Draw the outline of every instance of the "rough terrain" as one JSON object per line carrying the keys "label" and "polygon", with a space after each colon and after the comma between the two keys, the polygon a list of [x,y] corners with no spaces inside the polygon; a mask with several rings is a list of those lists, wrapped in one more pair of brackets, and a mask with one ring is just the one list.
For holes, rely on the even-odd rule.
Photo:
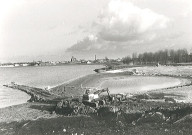
{"label": "rough terrain", "polygon": [[[95,110],[78,103],[86,112],[79,113],[57,114],[55,111],[55,104],[33,102],[14,106],[0,109],[0,134],[32,134],[36,135],[53,134],[89,134],[87,135],[96,134],[131,134],[141,135],[145,134],[152,135],[160,135],[164,134],[171,135],[184,134],[189,135],[192,131],[192,106],[189,93],[191,93],[192,87],[190,83],[186,85],[169,88],[153,91],[147,93],[134,95],[130,97],[125,98],[120,101],[115,101],[111,104],[107,104]],[[81,83],[85,86],[97,86],[98,80],[106,76],[106,75],[112,77],[118,75],[130,75],[128,71],[127,73],[107,74],[101,74],[89,75],[83,78],[80,78],[69,83],[66,83],[51,90],[50,93],[56,95],[65,96],[73,98],[82,95],[84,89],[74,89],[77,88],[82,88]],[[182,78],[191,79],[192,72],[191,67],[184,67],[137,67],[137,75],[162,76],[168,76]]]}

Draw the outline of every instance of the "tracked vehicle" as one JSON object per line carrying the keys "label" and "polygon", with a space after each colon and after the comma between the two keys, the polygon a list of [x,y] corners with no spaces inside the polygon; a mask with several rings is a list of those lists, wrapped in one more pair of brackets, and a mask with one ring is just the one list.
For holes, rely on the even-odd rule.
{"label": "tracked vehicle", "polygon": [[[82,102],[83,104],[91,107],[96,107],[96,108],[102,105],[103,105],[107,104],[105,103],[108,102],[112,101],[112,97],[110,96],[108,88],[106,88],[104,89],[98,90],[93,92],[91,91],[93,90],[89,89],[86,90],[84,96],[83,94]],[[101,92],[102,94],[103,92],[107,92],[107,96],[105,95],[106,96],[101,96]]]}
{"label": "tracked vehicle", "polygon": [[[84,88],[85,90],[85,92],[82,97],[74,98],[66,98],[58,102],[55,109],[56,113],[67,115],[80,114],[85,114],[91,111],[95,111],[95,109],[96,109],[103,105],[108,104],[112,101],[112,97],[110,96],[108,88],[103,89],[99,90],[97,90],[89,88]],[[105,94],[100,94],[106,92],[107,92],[107,94],[103,95]]]}

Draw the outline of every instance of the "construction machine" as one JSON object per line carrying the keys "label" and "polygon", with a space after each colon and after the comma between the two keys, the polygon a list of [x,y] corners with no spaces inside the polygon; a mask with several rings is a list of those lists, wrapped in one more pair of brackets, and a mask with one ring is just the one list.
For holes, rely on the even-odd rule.
{"label": "construction machine", "polygon": [[[90,112],[90,108],[95,109],[99,107],[100,106],[104,105],[109,102],[112,101],[112,98],[109,93],[109,89],[107,88],[99,90],[97,90],[94,88],[82,88],[85,89],[85,92],[81,98],[79,97],[75,98],[75,97],[64,98],[58,102],[57,102],[55,110],[56,113],[67,115],[80,114],[85,114],[86,112]],[[105,94],[106,95],[102,94],[102,95],[100,94],[105,92],[107,92],[107,95]]]}
{"label": "construction machine", "polygon": [[[90,89],[86,89],[84,96],[83,94],[82,102],[83,104],[91,107],[96,107],[96,108],[102,105],[105,105],[107,101],[108,102],[112,100],[112,98],[109,93],[109,89],[107,88],[104,89],[99,90],[92,92],[94,91]],[[102,94],[103,92],[107,92],[107,96],[101,96],[101,92]]]}

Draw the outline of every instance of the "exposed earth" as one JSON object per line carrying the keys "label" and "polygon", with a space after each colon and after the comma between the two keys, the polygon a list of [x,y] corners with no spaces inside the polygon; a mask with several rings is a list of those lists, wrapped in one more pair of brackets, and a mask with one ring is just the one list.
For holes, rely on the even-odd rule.
{"label": "exposed earth", "polygon": [[[124,79],[128,76],[135,76],[143,78],[144,76],[167,77],[181,80],[179,84],[172,86],[167,86],[163,88],[137,93],[130,93],[122,101],[116,101],[96,109],[84,105],[80,102],[74,104],[83,110],[77,113],[62,111],[56,111],[56,106],[55,102],[45,102],[42,100],[31,100],[32,102],[0,109],[0,134],[18,135],[31,134],[37,135],[54,134],[88,134],[86,135],[95,134],[128,134],[145,135],[143,134],[151,135],[158,134],[156,135],[169,134],[173,135],[182,134],[191,134],[192,130],[192,87],[191,83],[192,75],[192,67],[188,66],[180,66],[176,67],[172,66],[162,66],[158,67],[138,67],[119,70],[122,72],[117,72],[94,74],[83,77],[61,85],[51,89],[50,93],[59,98],[71,98],[82,97],[84,91],[81,87],[96,87],[101,86],[103,80],[115,80],[114,78],[120,77]],[[53,98],[48,98],[51,100],[56,100]]]}

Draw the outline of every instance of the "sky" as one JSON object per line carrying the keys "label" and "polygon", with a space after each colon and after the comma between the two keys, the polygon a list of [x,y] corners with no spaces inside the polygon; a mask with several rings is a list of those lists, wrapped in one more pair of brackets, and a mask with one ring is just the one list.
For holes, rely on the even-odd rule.
{"label": "sky", "polygon": [[189,50],[192,48],[192,0],[69,0],[0,0],[0,63],[7,62],[37,61],[40,60],[60,61],[69,60],[73,56],[79,59],[94,59],[95,54],[99,58],[103,58],[106,56],[109,58],[121,58],[133,53],[152,52],[162,49],[174,49],[185,48]]}

